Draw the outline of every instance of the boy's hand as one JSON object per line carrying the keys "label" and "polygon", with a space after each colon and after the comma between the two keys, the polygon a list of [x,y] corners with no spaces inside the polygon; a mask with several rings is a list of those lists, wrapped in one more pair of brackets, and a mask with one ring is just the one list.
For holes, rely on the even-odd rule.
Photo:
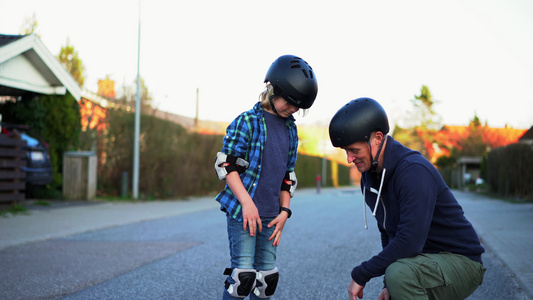
{"label": "boy's hand", "polygon": [[272,246],[279,246],[280,241],[281,237],[282,231],[287,220],[288,216],[286,212],[282,212],[273,220],[268,224],[269,229],[270,228],[275,225],[275,228],[273,234],[269,237],[269,241],[273,239],[274,239]]}
{"label": "boy's hand", "polygon": [[251,201],[245,204],[242,204],[243,214],[243,229],[246,231],[248,227],[250,231],[250,236],[255,236],[257,227],[260,233],[262,230],[262,222],[259,215],[257,208],[253,202],[254,201]]}

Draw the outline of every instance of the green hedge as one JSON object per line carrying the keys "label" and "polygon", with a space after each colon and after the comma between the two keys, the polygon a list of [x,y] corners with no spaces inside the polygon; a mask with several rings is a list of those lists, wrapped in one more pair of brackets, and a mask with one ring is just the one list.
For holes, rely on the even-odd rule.
{"label": "green hedge", "polygon": [[[149,199],[157,198],[161,199],[213,193],[220,185],[213,168],[214,156],[223,136],[201,135],[194,133],[189,133],[180,125],[148,115],[141,115],[141,122],[139,172],[139,188],[140,198]],[[120,110],[115,111],[111,110],[108,113],[108,127],[102,147],[99,152],[100,159],[98,177],[99,194],[115,196],[119,195],[121,184],[122,172],[128,172],[130,182],[133,162],[134,115]]]}
{"label": "green hedge", "polygon": [[[322,157],[311,156],[299,154],[295,170],[298,180],[298,187],[316,187],[316,179],[317,175],[322,176],[323,161]],[[341,186],[347,186],[351,185],[350,176],[350,168],[343,165],[338,165],[338,184]],[[325,186],[329,187],[333,186],[332,171],[332,164],[331,160],[326,160],[326,182]]]}
{"label": "green hedge", "polygon": [[506,197],[510,196],[533,201],[533,147],[525,144],[517,143],[494,149],[488,153],[486,170],[487,178],[486,178],[492,192]]}
{"label": "green hedge", "polygon": [[[223,135],[204,135],[188,131],[178,124],[147,115],[141,115],[141,122],[139,184],[140,199],[162,199],[186,197],[197,195],[216,195],[224,186],[224,182],[218,179],[213,166],[216,153],[221,150]],[[122,173],[127,171],[131,182],[131,173],[133,161],[133,139],[134,115],[120,110],[109,110],[107,115],[108,127],[98,152],[99,159],[98,186],[100,195],[120,196]],[[296,169],[299,187],[316,187],[316,174],[321,174],[322,158],[308,156],[299,154]],[[349,185],[349,167],[338,165],[339,185]],[[327,185],[331,185],[331,162],[327,161],[327,168],[328,172]]]}
{"label": "green hedge", "polygon": [[64,95],[42,95],[30,93],[20,97],[14,102],[10,101],[0,104],[0,111],[4,122],[27,125],[45,141],[48,143],[50,158],[54,173],[54,178],[52,183],[43,189],[50,190],[51,193],[42,192],[44,197],[57,197],[55,191],[60,192],[62,185],[62,178],[63,154],[68,151],[77,149],[81,129],[80,122],[81,118],[79,105],[72,95],[68,94]]}

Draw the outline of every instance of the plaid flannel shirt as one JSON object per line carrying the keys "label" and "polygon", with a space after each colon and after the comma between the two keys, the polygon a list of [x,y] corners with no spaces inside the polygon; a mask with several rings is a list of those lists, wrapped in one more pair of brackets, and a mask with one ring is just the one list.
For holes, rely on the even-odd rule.
{"label": "plaid flannel shirt", "polygon": [[[267,135],[266,124],[264,116],[264,111],[259,102],[251,109],[241,114],[227,127],[221,152],[230,155],[242,158],[249,162],[249,166],[244,173],[239,175],[245,188],[253,199],[259,179],[264,146]],[[216,199],[221,205],[221,209],[229,214],[238,221],[242,221],[242,212],[241,205],[226,183],[224,190],[217,195]],[[289,134],[289,157],[287,167],[287,172],[293,172],[297,159],[298,135],[294,117],[291,116],[286,119],[286,124]]]}

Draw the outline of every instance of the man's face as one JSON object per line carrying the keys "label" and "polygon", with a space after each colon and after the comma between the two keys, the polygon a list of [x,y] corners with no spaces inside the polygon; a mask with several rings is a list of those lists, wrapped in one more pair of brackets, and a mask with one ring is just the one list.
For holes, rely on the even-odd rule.
{"label": "man's face", "polygon": [[345,150],[347,157],[347,162],[352,163],[357,167],[358,171],[362,173],[371,169],[371,158],[370,147],[367,142],[363,141],[359,141],[361,142],[356,142],[348,146],[343,148]]}

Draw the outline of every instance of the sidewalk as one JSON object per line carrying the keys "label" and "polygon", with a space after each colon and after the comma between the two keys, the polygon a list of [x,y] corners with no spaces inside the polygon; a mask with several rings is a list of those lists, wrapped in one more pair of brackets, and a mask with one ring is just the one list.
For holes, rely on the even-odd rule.
{"label": "sidewalk", "polygon": [[465,211],[465,216],[470,220],[488,251],[493,252],[502,262],[516,277],[520,285],[528,296],[533,299],[533,209],[533,203],[511,203],[489,198],[473,193],[461,192],[454,190],[454,194]]}
{"label": "sidewalk", "polygon": [[172,201],[128,202],[78,202],[67,204],[63,202],[54,203],[50,206],[33,206],[29,208],[30,213],[6,217],[0,217],[0,250],[7,247],[29,242],[41,241],[99,229],[172,216],[208,209],[219,208],[218,204],[213,197],[206,197],[192,200]]}
{"label": "sidewalk", "polygon": [[[30,207],[30,214],[5,217],[0,217],[0,249],[20,244],[67,236],[78,233],[154,219],[168,217],[208,209],[218,209],[219,205],[211,196],[184,201],[159,201],[136,203],[110,202],[93,202],[62,204],[55,204],[50,207]],[[521,204],[514,204],[488,198],[477,194],[457,191],[453,191],[464,210],[466,216],[473,224],[487,250],[494,253],[516,277],[519,283],[529,297],[533,299],[533,237],[533,203]],[[315,190],[301,190],[297,195],[303,196]],[[321,193],[330,193],[334,189],[323,189]]]}

